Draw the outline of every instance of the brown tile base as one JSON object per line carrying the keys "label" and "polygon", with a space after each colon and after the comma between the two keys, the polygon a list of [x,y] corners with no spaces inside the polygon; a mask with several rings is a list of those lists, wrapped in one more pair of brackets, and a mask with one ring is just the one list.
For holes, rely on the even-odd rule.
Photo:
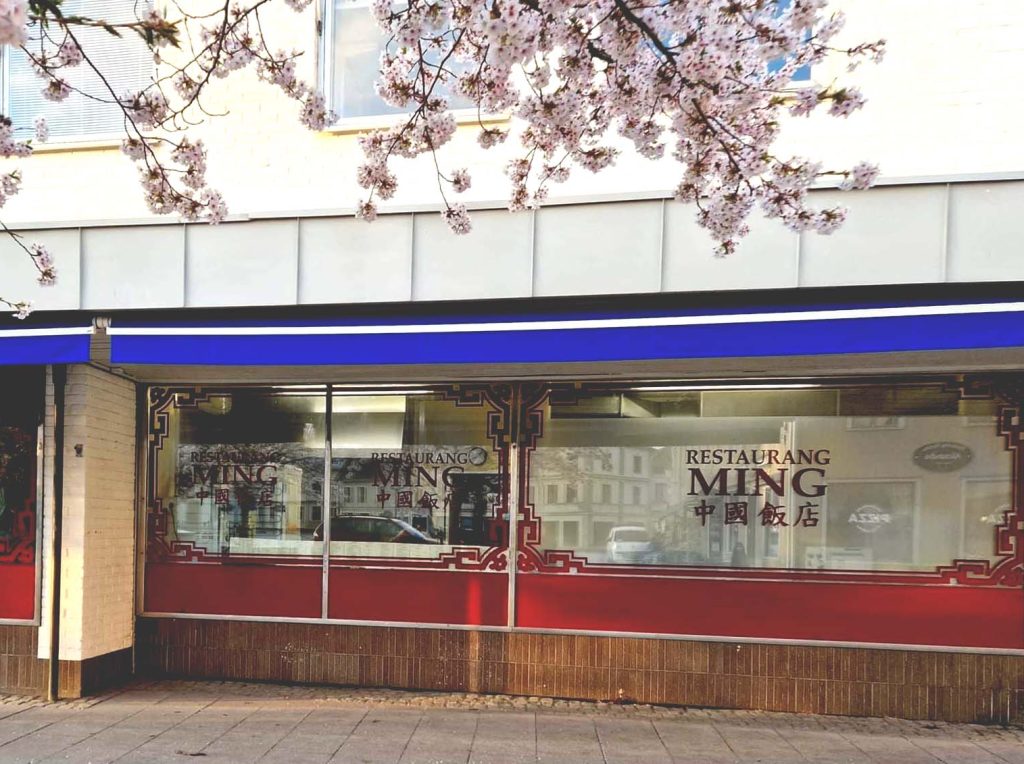
{"label": "brown tile base", "polygon": [[[0,625],[0,693],[41,697],[47,696],[49,680],[49,661],[38,658],[38,627],[30,626]],[[126,649],[80,661],[60,661],[59,685],[61,698],[77,698],[96,693],[124,683],[132,677],[132,648]]]}
{"label": "brown tile base", "polygon": [[89,658],[83,661],[60,661],[59,685],[61,698],[78,698],[98,693],[104,690],[121,685],[128,681],[133,676],[132,655],[132,648],[127,648],[114,652]]}
{"label": "brown tile base", "polygon": [[655,639],[381,627],[141,618],[136,629],[139,672],[161,676],[312,683],[526,695],[763,710],[971,722],[1021,721],[1024,698],[1024,656],[689,641]]}
{"label": "brown tile base", "polygon": [[47,660],[37,659],[37,648],[38,628],[34,626],[0,625],[0,692],[21,695],[40,696],[45,695],[47,686]]}

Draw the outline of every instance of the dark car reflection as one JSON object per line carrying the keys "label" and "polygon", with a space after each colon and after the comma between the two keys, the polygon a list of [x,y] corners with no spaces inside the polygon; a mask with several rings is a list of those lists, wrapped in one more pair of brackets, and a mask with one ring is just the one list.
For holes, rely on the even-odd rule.
{"label": "dark car reflection", "polygon": [[[426,544],[439,544],[437,540],[426,535],[408,523],[398,519],[368,515],[347,515],[331,519],[330,533],[332,542],[376,542]],[[322,541],[324,528],[322,522],[314,531],[313,540]]]}

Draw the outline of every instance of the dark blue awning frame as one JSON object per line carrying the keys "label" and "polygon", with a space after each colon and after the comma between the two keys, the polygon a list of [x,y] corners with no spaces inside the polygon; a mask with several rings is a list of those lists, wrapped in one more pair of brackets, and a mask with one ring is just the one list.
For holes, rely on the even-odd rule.
{"label": "dark blue awning frame", "polygon": [[56,326],[20,326],[0,328],[0,366],[17,365],[39,365],[73,363],[82,363],[90,361],[90,343],[93,327],[90,322],[88,325]]}
{"label": "dark blue awning frame", "polygon": [[746,311],[596,314],[514,317],[363,320],[350,319],[331,322],[266,321],[145,324],[116,323],[109,328],[112,364],[253,366],[470,364],[598,362],[743,357],[799,356],[1024,347],[1024,302],[976,302],[793,309],[779,308]]}

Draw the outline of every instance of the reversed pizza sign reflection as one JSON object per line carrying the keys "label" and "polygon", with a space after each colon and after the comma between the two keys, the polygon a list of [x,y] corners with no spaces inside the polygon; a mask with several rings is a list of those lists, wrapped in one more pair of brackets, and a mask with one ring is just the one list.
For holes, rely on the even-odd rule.
{"label": "reversed pizza sign reflection", "polygon": [[892,513],[876,505],[868,504],[853,509],[849,514],[848,523],[864,533],[874,533],[892,524]]}

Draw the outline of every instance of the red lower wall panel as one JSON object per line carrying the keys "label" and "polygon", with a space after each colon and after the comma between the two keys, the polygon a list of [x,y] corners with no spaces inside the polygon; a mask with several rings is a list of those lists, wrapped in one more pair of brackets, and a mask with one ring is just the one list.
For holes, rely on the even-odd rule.
{"label": "red lower wall panel", "polygon": [[27,564],[8,564],[0,566],[0,619],[25,620],[32,620],[35,616],[35,566]]}
{"label": "red lower wall panel", "polygon": [[151,613],[166,613],[319,618],[321,613],[322,566],[246,564],[202,564],[183,562],[166,563],[147,563],[146,568],[144,610]]}
{"label": "red lower wall panel", "polygon": [[823,583],[636,578],[555,574],[525,574],[517,578],[517,625],[522,627],[668,634],[969,647],[1024,648],[1024,590],[1006,588]]}
{"label": "red lower wall panel", "polygon": [[460,571],[349,569],[332,568],[330,572],[329,615],[332,619],[418,623],[503,626],[507,623],[507,574]]}

